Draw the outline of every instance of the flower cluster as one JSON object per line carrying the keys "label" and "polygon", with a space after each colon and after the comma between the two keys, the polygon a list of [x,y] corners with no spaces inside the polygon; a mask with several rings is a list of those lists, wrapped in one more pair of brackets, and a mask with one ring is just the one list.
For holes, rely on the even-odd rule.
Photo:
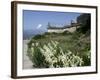
{"label": "flower cluster", "polygon": [[39,43],[32,43],[31,49],[30,47],[28,50],[28,55],[32,61],[35,66],[40,67],[47,67],[51,68],[56,67],[54,68],[65,67],[71,67],[82,66],[83,62],[82,58],[81,58],[77,55],[76,55],[70,51],[69,50],[65,51],[63,51],[63,49],[59,46],[59,42],[55,41],[50,41],[50,42],[41,46]]}

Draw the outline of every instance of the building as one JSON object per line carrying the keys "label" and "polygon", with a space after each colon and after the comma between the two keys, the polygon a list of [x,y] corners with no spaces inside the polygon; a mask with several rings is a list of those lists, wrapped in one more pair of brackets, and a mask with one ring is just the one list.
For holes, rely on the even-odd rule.
{"label": "building", "polygon": [[48,23],[48,28],[47,28],[49,33],[55,32],[56,33],[61,33],[66,31],[71,32],[77,31],[75,30],[80,27],[80,24],[76,23],[75,23],[71,21],[71,24],[70,25],[66,25],[61,27],[53,26],[50,25],[50,23]]}

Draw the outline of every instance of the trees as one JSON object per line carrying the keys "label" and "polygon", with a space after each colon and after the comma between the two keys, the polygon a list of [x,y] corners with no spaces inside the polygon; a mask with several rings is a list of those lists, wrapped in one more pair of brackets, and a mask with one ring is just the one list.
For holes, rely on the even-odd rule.
{"label": "trees", "polygon": [[86,33],[88,31],[90,35],[91,22],[91,15],[89,14],[84,13],[86,14],[81,14],[81,15],[77,17],[77,22],[81,24],[81,26],[78,30],[79,32]]}

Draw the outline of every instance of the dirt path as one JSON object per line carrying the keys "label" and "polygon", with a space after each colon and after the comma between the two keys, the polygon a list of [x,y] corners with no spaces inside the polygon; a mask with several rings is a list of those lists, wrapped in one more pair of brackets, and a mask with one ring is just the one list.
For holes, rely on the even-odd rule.
{"label": "dirt path", "polygon": [[24,51],[23,55],[24,53],[23,57],[24,55],[23,60],[23,69],[32,69],[33,68],[32,64],[33,65],[31,61],[30,61],[28,56],[26,55],[27,53],[27,44],[29,40],[24,40],[23,45],[24,46],[23,49],[24,47],[23,53]]}

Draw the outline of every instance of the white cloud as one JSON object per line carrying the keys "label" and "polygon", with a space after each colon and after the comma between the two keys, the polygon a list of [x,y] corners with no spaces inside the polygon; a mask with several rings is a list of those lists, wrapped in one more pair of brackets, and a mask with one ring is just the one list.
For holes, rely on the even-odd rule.
{"label": "white cloud", "polygon": [[42,24],[38,24],[38,26],[36,28],[38,29],[42,27]]}

